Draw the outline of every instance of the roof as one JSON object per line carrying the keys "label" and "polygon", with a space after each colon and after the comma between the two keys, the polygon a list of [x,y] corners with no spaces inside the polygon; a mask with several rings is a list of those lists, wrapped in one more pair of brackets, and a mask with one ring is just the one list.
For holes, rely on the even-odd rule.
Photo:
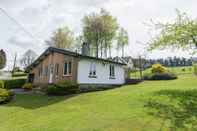
{"label": "roof", "polygon": [[100,61],[112,63],[122,65],[127,65],[124,63],[115,61],[107,59],[100,58],[89,56],[84,55],[74,52],[63,49],[52,47],[50,47],[44,51],[30,66],[28,66],[26,70],[28,70],[34,67],[40,63],[43,59],[46,59],[44,58],[50,54],[50,53],[54,52],[66,55],[75,57],[88,59],[92,59]]}

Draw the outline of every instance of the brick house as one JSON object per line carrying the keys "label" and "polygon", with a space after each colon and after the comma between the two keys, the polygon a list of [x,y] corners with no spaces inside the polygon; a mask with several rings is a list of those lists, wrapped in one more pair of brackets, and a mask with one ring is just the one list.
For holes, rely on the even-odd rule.
{"label": "brick house", "polygon": [[88,84],[95,85],[121,85],[125,83],[125,69],[124,71],[125,64],[123,63],[117,62],[110,60],[98,58],[80,54],[62,49],[51,47],[50,47],[39,56],[37,60],[34,61],[27,69],[29,73],[28,80],[30,82],[37,85],[38,84],[42,84],[55,83],[61,80],[68,80],[76,82],[81,85],[90,85]]}

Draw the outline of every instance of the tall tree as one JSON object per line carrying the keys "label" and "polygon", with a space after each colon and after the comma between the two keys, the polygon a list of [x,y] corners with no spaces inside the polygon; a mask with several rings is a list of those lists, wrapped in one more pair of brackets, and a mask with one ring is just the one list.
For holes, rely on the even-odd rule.
{"label": "tall tree", "polygon": [[[102,47],[105,47],[103,48],[101,48],[101,54],[103,54],[103,50],[104,48],[104,54],[106,58],[107,56],[107,50],[109,50],[109,54],[111,58],[111,49],[114,38],[115,40],[117,29],[118,31],[118,24],[116,18],[111,15],[109,15],[111,14],[104,9],[101,9],[100,13],[101,15],[103,26],[104,26],[103,29],[104,30],[102,34],[103,35],[102,39],[103,37],[102,43]],[[101,56],[102,58],[102,55]]]}
{"label": "tall tree", "polygon": [[98,13],[92,13],[88,15],[83,18],[83,34],[85,41],[86,42],[91,44],[92,50],[95,50],[95,56],[98,57],[99,57],[99,53],[100,51],[100,56],[103,57],[103,54],[105,50],[105,55],[107,58],[107,49],[111,49],[110,48],[112,44],[112,41],[115,37],[118,26],[116,19],[112,16],[111,17],[110,13],[103,9],[100,9],[102,10]]}
{"label": "tall tree", "polygon": [[53,34],[53,35],[49,41],[46,41],[49,46],[58,47],[56,48],[70,49],[72,44],[73,44],[74,40],[74,37],[72,31],[66,26],[62,28],[58,28]]}
{"label": "tall tree", "polygon": [[164,23],[157,23],[153,25],[156,27],[156,31],[160,32],[153,37],[153,38],[150,42],[150,50],[156,49],[157,48],[162,49],[170,47],[173,47],[181,49],[193,49],[195,52],[197,48],[197,19],[192,19],[188,17],[186,13],[181,13],[178,9],[177,11],[176,9],[177,15],[176,19],[172,22]]}
{"label": "tall tree", "polygon": [[123,28],[120,28],[118,32],[117,41],[117,47],[118,51],[120,48],[122,51],[122,57],[124,57],[124,49],[127,44],[128,46],[128,35],[127,31]]}
{"label": "tall tree", "polygon": [[37,55],[33,50],[30,49],[25,52],[20,60],[20,64],[25,68],[31,64],[32,64],[35,59],[36,59]]}
{"label": "tall tree", "polygon": [[6,63],[6,54],[1,48],[0,53],[0,69],[3,69],[5,67]]}

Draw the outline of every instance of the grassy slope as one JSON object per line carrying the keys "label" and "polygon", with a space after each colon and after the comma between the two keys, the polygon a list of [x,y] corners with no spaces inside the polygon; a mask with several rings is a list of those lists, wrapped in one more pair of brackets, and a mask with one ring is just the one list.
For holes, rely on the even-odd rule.
{"label": "grassy slope", "polygon": [[[157,98],[165,102],[168,96],[155,96],[156,92],[164,90],[173,91],[176,89],[179,91],[188,90],[197,94],[193,89],[197,89],[197,77],[190,75],[181,76],[178,80],[168,81],[147,81],[137,85],[126,86],[112,90],[82,94],[75,96],[69,97],[51,97],[35,95],[17,95],[15,100],[10,103],[6,105],[0,106],[0,131],[46,131],[114,131],[129,131],[133,130],[148,131],[152,131],[161,129],[164,130],[168,130],[170,124],[168,120],[164,125],[162,119],[152,115],[148,114],[150,111],[157,112],[153,109],[144,107],[150,98]],[[167,101],[168,104],[172,103],[172,101]],[[197,113],[196,110],[192,113]]]}
{"label": "grassy slope", "polygon": [[[186,66],[184,67],[168,67],[168,69],[169,71],[174,73],[178,75],[185,74],[193,74],[194,72],[194,68],[191,66]],[[140,73],[138,72],[140,71],[131,73],[131,78],[140,78]],[[151,69],[150,68],[145,70],[144,69],[143,74],[147,74],[151,73]]]}

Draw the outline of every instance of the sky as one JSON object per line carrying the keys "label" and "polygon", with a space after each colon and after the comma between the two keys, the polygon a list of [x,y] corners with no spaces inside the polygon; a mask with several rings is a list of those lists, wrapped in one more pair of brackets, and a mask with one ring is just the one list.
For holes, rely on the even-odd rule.
{"label": "sky", "polygon": [[[15,54],[17,53],[17,59],[19,60],[22,55],[29,49],[34,50],[38,55],[42,53],[47,47],[44,41],[49,39],[52,34],[58,27],[67,26],[77,35],[81,33],[82,29],[82,24],[81,20],[83,16],[96,11],[96,12],[103,8],[110,12],[113,16],[117,18],[119,25],[127,30],[129,35],[129,45],[126,49],[126,55],[136,57],[142,54],[145,54],[147,58],[163,58],[171,56],[189,57],[191,56],[188,51],[172,50],[158,50],[151,52],[145,52],[146,43],[150,40],[151,32],[148,27],[144,23],[150,22],[150,20],[156,21],[167,22],[173,20],[176,16],[175,8],[187,13],[191,18],[197,18],[197,0],[0,0],[0,8],[2,8],[21,25],[27,32],[23,31],[20,26],[19,26],[11,20],[4,14],[0,11],[0,49],[4,49],[7,54],[8,64],[7,68],[10,69],[12,66]],[[136,41],[140,41],[141,43],[145,43],[145,45],[140,44]],[[116,55],[115,51],[113,54]]]}

